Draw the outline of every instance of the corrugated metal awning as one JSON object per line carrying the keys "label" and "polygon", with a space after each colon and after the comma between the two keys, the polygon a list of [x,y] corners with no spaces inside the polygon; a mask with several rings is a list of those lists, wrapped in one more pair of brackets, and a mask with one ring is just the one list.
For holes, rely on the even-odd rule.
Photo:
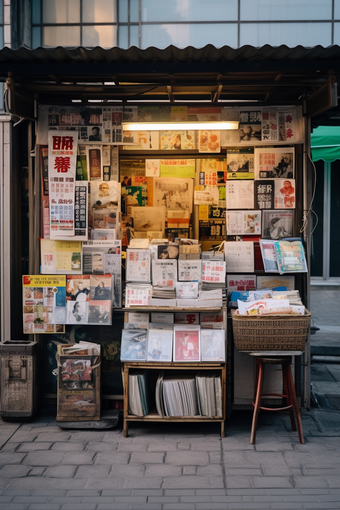
{"label": "corrugated metal awning", "polygon": [[[260,48],[247,45],[237,49],[226,46],[219,48],[208,45],[202,48],[189,47],[182,49],[172,46],[162,49],[151,47],[144,50],[134,47],[125,50],[120,48],[105,49],[98,47],[91,49],[81,47],[73,48],[40,48],[34,49],[20,48],[16,50],[6,48],[0,49],[0,79],[5,80],[9,75],[17,91],[24,88],[24,93],[36,98],[42,103],[49,103],[53,95],[53,103],[67,103],[77,99],[85,102],[93,100],[124,101],[198,101],[258,102],[268,104],[302,104],[303,100],[313,97],[315,103],[319,92],[336,83],[340,77],[340,46],[306,48],[301,45],[291,49],[284,45],[277,47],[266,45]],[[326,110],[327,106],[320,108]]]}

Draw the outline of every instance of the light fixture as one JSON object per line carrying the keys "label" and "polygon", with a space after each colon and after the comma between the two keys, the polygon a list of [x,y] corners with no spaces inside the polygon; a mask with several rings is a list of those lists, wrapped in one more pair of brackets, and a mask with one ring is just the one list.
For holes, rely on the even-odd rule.
{"label": "light fixture", "polygon": [[185,130],[237,130],[239,126],[239,122],[235,121],[218,121],[194,122],[187,121],[189,122],[123,122],[122,127],[123,131],[164,131],[168,130],[172,131]]}

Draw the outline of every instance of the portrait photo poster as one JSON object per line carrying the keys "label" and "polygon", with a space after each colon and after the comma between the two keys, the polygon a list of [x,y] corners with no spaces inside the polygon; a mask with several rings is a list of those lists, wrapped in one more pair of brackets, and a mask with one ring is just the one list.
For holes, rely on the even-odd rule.
{"label": "portrait photo poster", "polygon": [[150,328],[148,331],[147,340],[147,361],[164,362],[171,362],[172,360],[173,329],[154,329]]}
{"label": "portrait photo poster", "polygon": [[276,240],[284,238],[293,236],[293,230],[294,210],[262,210],[262,238],[267,239],[274,239]]}
{"label": "portrait photo poster", "polygon": [[175,325],[174,330],[174,338],[173,361],[176,362],[195,362],[200,361],[200,326],[192,326],[191,328],[182,326],[176,327]]}
{"label": "portrait photo poster", "polygon": [[201,341],[201,361],[218,361],[225,362],[225,330],[217,329],[201,329],[200,335]]}
{"label": "portrait photo poster", "polygon": [[279,148],[255,148],[254,151],[255,173],[255,180],[263,179],[276,178],[292,179],[295,175],[295,147],[281,147]]}

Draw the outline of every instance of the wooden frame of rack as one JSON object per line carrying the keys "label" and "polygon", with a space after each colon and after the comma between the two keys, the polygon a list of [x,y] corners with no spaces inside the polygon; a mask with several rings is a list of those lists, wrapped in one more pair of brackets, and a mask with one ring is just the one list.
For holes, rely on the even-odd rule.
{"label": "wooden frame of rack", "polygon": [[[128,437],[128,422],[149,422],[200,422],[221,423],[221,438],[225,437],[226,401],[226,363],[217,362],[177,363],[140,362],[139,362],[124,362],[124,408],[123,429],[124,437]],[[185,371],[189,372],[194,371],[217,371],[221,373],[222,401],[222,417],[207,417],[199,415],[191,416],[181,416],[177,417],[167,416],[162,417],[155,410],[145,416],[138,416],[129,414],[129,372],[134,369],[174,371]]]}

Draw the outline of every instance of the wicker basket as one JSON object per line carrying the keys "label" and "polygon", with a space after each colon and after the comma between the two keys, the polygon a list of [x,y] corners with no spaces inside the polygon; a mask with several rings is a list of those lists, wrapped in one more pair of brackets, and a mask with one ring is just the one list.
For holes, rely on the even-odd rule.
{"label": "wicker basket", "polygon": [[240,351],[304,351],[309,329],[311,316],[309,311],[305,309],[305,315],[288,315],[246,316],[237,314],[232,309],[232,320],[234,341],[236,348]]}

